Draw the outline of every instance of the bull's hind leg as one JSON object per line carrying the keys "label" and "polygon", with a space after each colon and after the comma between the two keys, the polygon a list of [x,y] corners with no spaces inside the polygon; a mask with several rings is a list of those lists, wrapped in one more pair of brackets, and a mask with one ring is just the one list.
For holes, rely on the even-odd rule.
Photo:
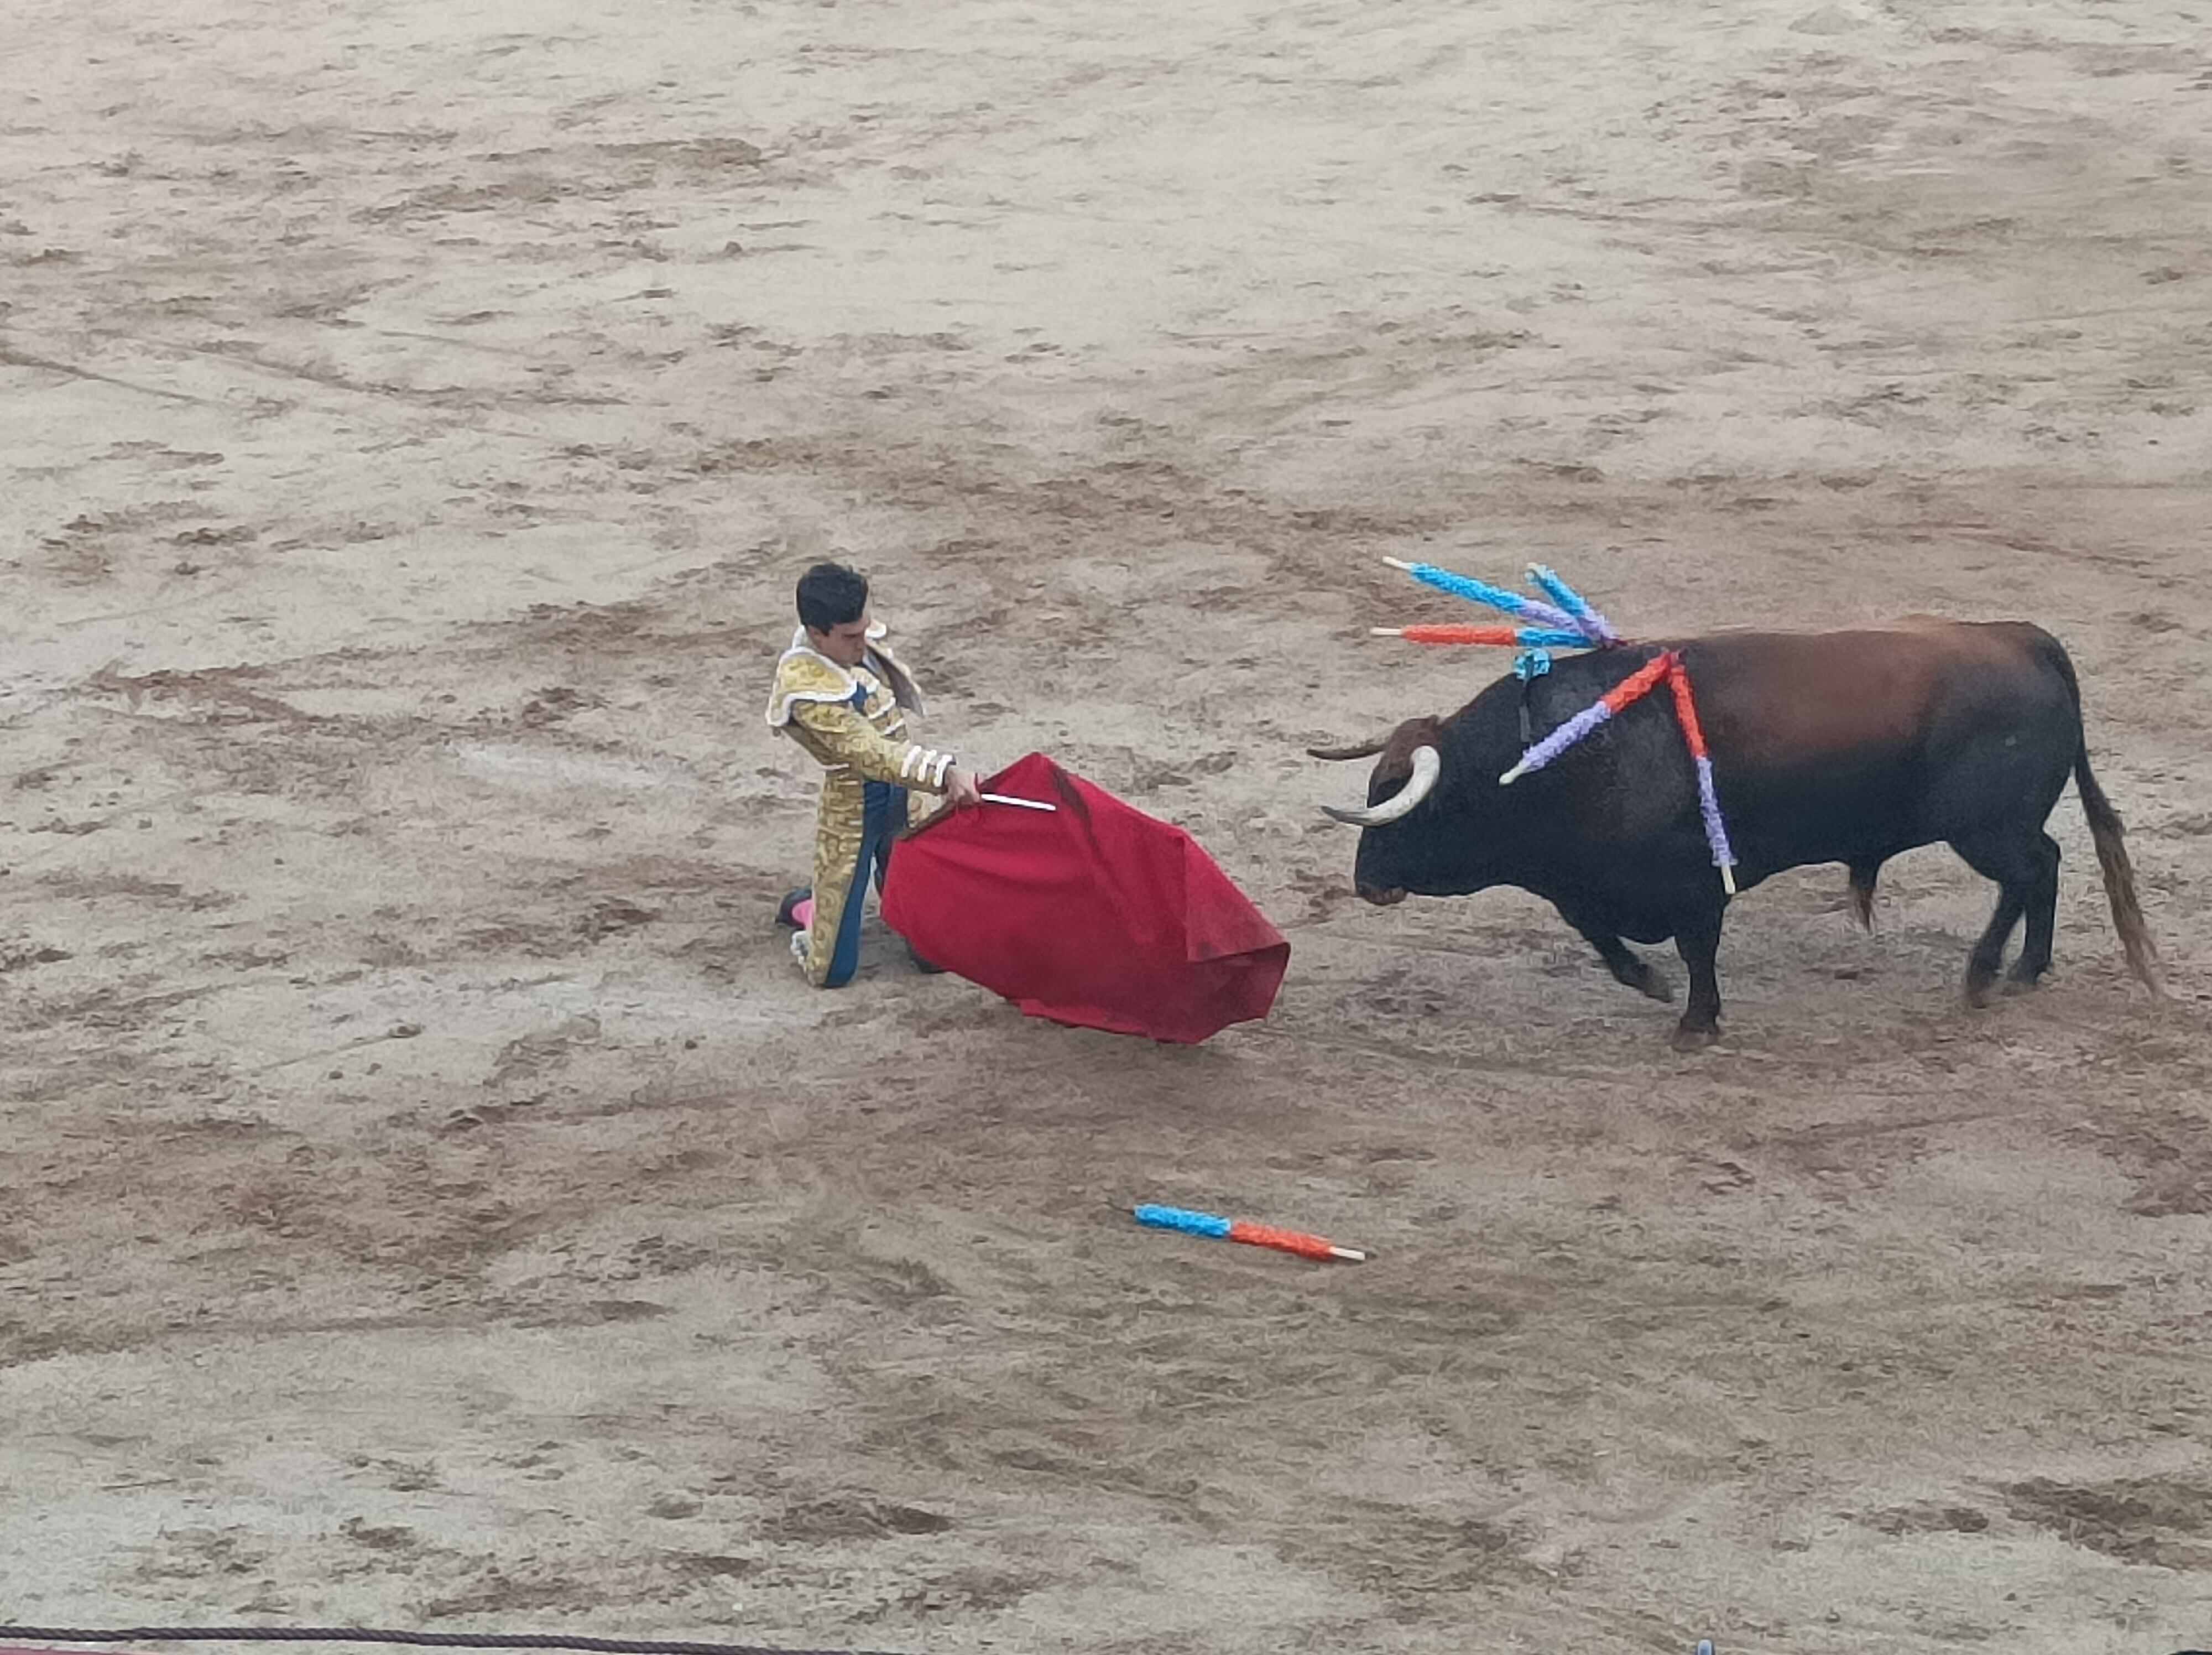
{"label": "bull's hind leg", "polygon": [[1952,847],[1973,869],[1998,884],[1999,896],[1991,920],[1970,954],[1966,988],[1971,1003],[1985,1005],[2012,933],[2025,915],[2028,926],[2027,943],[2012,976],[2016,983],[2032,986],[2049,966],[2054,928],[2060,848],[2040,831],[2024,836],[2017,834],[1951,841]]}
{"label": "bull's hind leg", "polygon": [[2008,975],[2014,986],[2034,988],[2051,965],[2062,853],[2058,843],[2046,833],[2039,835],[2039,867],[2028,893],[2026,909],[2026,935],[2022,952]]}

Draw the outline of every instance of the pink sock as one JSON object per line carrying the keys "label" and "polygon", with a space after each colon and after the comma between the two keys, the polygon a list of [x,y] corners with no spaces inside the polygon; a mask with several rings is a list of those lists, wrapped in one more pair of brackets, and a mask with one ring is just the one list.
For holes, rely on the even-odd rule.
{"label": "pink sock", "polygon": [[813,899],[810,897],[798,903],[792,908],[792,916],[796,928],[800,931],[811,930],[815,906]]}

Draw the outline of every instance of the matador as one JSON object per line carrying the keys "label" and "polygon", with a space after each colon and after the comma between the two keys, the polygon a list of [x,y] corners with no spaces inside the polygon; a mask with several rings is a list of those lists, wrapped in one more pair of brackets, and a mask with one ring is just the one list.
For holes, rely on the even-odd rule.
{"label": "matador", "polygon": [[793,926],[793,951],[811,984],[840,988],[850,981],[859,964],[860,921],[866,891],[872,882],[880,896],[894,839],[909,824],[908,792],[941,796],[957,807],[977,803],[975,782],[948,753],[908,739],[905,715],[921,706],[914,681],[884,642],[886,629],[868,612],[868,581],[857,572],[833,563],[809,569],[797,584],[799,626],[776,666],[767,715],[769,728],[796,741],[823,769],[815,835],[812,885],[787,896],[778,918]]}

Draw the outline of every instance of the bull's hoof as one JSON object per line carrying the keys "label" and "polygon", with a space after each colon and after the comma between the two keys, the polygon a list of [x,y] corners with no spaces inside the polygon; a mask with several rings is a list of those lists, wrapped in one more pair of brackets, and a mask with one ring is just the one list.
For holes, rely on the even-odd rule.
{"label": "bull's hoof", "polygon": [[1721,1036],[1718,1028],[1711,1025],[1696,1026],[1685,1024],[1677,1027],[1670,1043],[1676,1052],[1691,1053],[1703,1051],[1716,1044]]}
{"label": "bull's hoof", "polygon": [[1607,961],[1610,973],[1615,981],[1662,1003],[1672,1003],[1674,996],[1671,984],[1666,976],[1646,961],[1625,951],[1622,958]]}
{"label": "bull's hoof", "polygon": [[1964,986],[1964,998],[1968,1007],[1977,1010],[1987,1009],[1992,1002],[1996,979],[1994,975],[1982,976],[1969,977]]}

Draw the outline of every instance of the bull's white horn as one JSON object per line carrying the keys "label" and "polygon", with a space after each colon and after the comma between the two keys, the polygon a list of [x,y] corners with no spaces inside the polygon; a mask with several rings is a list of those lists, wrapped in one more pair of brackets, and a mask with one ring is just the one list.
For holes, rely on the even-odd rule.
{"label": "bull's white horn", "polygon": [[1324,806],[1325,813],[1341,823],[1363,827],[1378,826],[1397,820],[1418,806],[1433,790],[1441,775],[1441,758],[1437,748],[1425,745],[1415,749],[1412,756],[1412,775],[1406,786],[1392,797],[1374,806],[1354,812]]}

